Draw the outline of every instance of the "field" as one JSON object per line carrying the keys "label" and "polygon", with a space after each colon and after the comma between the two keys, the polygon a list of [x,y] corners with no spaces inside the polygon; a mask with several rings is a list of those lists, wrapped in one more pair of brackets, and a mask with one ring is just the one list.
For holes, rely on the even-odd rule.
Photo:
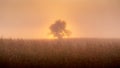
{"label": "field", "polygon": [[0,39],[0,67],[3,68],[5,67],[10,68],[47,68],[84,68],[116,68],[120,67],[120,39],[72,39],[54,40],[24,40],[20,39],[16,40],[10,39]]}

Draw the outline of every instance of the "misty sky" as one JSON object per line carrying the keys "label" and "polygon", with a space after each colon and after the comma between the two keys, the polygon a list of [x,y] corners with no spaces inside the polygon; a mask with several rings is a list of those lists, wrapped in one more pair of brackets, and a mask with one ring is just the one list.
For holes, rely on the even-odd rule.
{"label": "misty sky", "polygon": [[42,38],[48,38],[49,28],[49,26],[59,19],[66,21],[67,25],[67,29],[71,30],[72,34],[71,37],[86,37],[105,38],[120,38],[120,1],[118,0],[0,0],[0,36],[7,38],[37,38],[35,39]]}

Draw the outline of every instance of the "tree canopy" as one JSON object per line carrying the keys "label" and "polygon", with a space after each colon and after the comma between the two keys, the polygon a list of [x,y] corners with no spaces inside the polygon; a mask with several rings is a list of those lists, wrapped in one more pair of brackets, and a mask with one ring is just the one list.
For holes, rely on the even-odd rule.
{"label": "tree canopy", "polygon": [[70,31],[66,29],[66,22],[65,21],[57,20],[55,23],[50,26],[51,33],[53,36],[59,38],[57,39],[61,39],[65,37],[63,36],[70,36],[71,32]]}

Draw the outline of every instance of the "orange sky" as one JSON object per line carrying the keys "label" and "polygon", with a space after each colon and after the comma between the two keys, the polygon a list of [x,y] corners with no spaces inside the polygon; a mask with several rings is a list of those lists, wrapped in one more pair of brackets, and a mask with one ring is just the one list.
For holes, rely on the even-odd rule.
{"label": "orange sky", "polygon": [[43,38],[48,38],[49,28],[49,26],[57,20],[60,19],[66,21],[68,26],[67,27],[72,33],[71,37],[88,37],[107,38],[120,38],[120,4],[119,6],[120,2],[119,0],[0,0],[0,34],[2,37],[9,38],[32,38],[36,39]]}

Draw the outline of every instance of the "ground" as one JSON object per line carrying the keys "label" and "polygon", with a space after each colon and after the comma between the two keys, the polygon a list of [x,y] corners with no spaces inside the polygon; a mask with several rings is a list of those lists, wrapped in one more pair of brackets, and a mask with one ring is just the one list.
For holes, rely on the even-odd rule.
{"label": "ground", "polygon": [[71,39],[53,40],[26,40],[20,39],[16,40],[10,39],[0,39],[0,67],[15,68],[52,68],[89,68],[116,68],[120,67],[120,39]]}

